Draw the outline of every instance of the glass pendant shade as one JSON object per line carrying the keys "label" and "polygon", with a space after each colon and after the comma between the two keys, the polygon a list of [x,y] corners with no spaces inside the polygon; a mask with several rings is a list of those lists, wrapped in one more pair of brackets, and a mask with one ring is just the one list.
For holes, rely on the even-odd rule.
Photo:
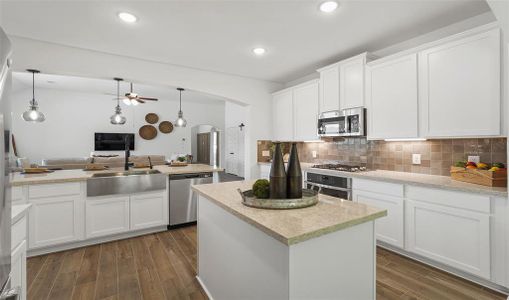
{"label": "glass pendant shade", "polygon": [[[119,102],[120,98],[119,87],[120,81],[124,80],[120,78],[115,78],[113,79],[117,81],[117,105],[115,108],[115,112],[110,118],[110,123],[114,125],[122,125],[126,123],[126,117],[122,115],[120,104]],[[122,101],[128,100],[129,102],[129,99],[125,99]]]}
{"label": "glass pendant shade", "polygon": [[28,110],[23,113],[22,116],[23,119],[28,122],[32,122],[36,123],[38,122],[42,122],[46,119],[45,118],[44,114],[38,110],[38,104],[35,99],[35,73],[39,73],[40,71],[32,69],[28,69],[27,71],[32,73],[32,88],[33,96],[31,101],[30,102]]}
{"label": "glass pendant shade", "polygon": [[178,114],[178,118],[174,123],[175,126],[178,127],[186,127],[187,123],[187,122],[183,117],[183,113],[181,109],[182,95],[182,91],[184,91],[184,89],[182,88],[177,88],[180,94],[180,106]]}

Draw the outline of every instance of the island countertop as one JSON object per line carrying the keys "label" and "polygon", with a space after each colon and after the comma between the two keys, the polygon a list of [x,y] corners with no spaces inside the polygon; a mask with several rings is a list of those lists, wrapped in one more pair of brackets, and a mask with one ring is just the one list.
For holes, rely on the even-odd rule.
{"label": "island countertop", "polygon": [[[93,176],[93,174],[100,173],[106,173],[124,170],[121,168],[113,168],[102,171],[85,171],[80,169],[66,170],[58,170],[50,173],[36,174],[25,174],[15,173],[11,175],[10,182],[12,186],[16,186],[34,184],[42,184],[57,183],[70,182],[85,181]],[[163,165],[154,166],[153,169],[159,171],[164,174],[170,175],[177,174],[184,174],[203,173],[224,171],[224,169],[202,164],[188,164],[190,165],[179,167],[174,167]],[[134,169],[137,170],[147,170],[147,168]]]}
{"label": "island countertop", "polygon": [[242,204],[242,199],[237,189],[244,191],[250,189],[255,181],[238,181],[224,183],[197,185],[191,187],[196,191],[211,201],[232,214],[263,231],[286,245],[296,244],[307,240],[373,220],[387,215],[387,211],[362,204],[336,198],[325,195],[319,193],[319,203],[314,206],[300,209],[278,210],[269,210],[247,207]]}

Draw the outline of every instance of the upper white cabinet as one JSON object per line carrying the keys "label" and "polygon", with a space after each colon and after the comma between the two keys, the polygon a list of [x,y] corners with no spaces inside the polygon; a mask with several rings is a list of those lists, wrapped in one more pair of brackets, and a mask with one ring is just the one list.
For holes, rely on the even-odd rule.
{"label": "upper white cabinet", "polygon": [[319,85],[317,80],[313,80],[273,94],[273,139],[281,141],[295,141],[314,140],[318,139],[317,132],[317,126]]}
{"label": "upper white cabinet", "polygon": [[337,64],[329,66],[322,69],[318,70],[320,74],[320,85],[319,104],[319,108],[320,112],[330,111],[335,110],[339,110],[340,105],[339,102],[339,68]]}
{"label": "upper white cabinet", "polygon": [[368,139],[405,138],[415,138],[419,136],[418,123],[418,85],[417,54],[411,54],[403,57],[387,58],[374,62],[368,65],[366,78],[367,92],[368,124]]}
{"label": "upper white cabinet", "polygon": [[307,84],[299,86],[293,89],[294,126],[294,140],[300,141],[313,140],[318,139],[317,132],[318,100],[319,94],[319,85],[317,81],[313,81]]}
{"label": "upper white cabinet", "polygon": [[373,57],[367,53],[363,53],[354,57],[336,63],[318,70],[320,74],[320,112],[358,107],[365,106],[364,99],[365,87],[364,83],[366,62]]}
{"label": "upper white cabinet", "polygon": [[501,134],[500,115],[501,110],[500,97],[500,30],[496,28],[486,32],[454,40],[423,51],[419,53],[420,99],[423,105],[423,133],[425,137],[497,136]]}
{"label": "upper white cabinet", "polygon": [[293,140],[293,94],[291,90],[286,90],[281,92],[280,92],[273,95],[273,139],[275,140],[284,141]]}

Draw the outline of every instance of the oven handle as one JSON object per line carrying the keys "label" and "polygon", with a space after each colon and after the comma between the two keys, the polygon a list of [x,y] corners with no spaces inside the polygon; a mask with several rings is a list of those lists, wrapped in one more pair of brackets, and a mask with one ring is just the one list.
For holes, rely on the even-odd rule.
{"label": "oven handle", "polygon": [[335,187],[321,184],[310,182],[306,180],[305,183],[306,184],[310,184],[308,185],[319,187],[320,189],[319,191],[323,188],[335,190],[349,192],[353,191],[351,190],[353,189],[343,188]]}

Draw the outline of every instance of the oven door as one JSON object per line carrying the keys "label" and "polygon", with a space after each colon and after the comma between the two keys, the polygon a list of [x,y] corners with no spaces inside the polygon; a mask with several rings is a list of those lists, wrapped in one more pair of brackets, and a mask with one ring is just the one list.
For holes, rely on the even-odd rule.
{"label": "oven door", "polygon": [[310,189],[317,191],[321,194],[352,201],[352,193],[351,189],[335,187],[331,186],[324,185],[307,181],[306,182],[307,188]]}

